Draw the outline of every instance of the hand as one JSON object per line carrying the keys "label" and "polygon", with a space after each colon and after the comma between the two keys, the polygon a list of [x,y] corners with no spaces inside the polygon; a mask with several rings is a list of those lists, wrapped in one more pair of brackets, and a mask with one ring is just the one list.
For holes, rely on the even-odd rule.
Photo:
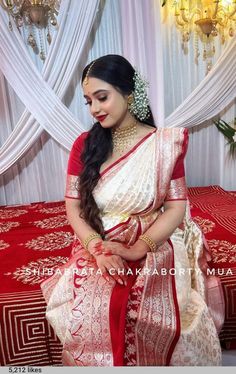
{"label": "hand", "polygon": [[102,247],[102,253],[107,256],[112,255],[117,255],[121,257],[123,259],[129,261],[136,261],[141,259],[146,256],[147,252],[150,250],[147,244],[141,240],[139,240],[132,246],[127,246],[121,243],[106,241],[108,242],[103,242]]}
{"label": "hand", "polygon": [[126,273],[129,268],[125,261],[122,260],[120,256],[116,255],[111,255],[107,256],[101,253],[94,256],[96,260],[98,268],[99,268],[102,273],[103,276],[108,282],[110,278],[112,278],[118,283],[121,285],[127,285],[127,278]]}

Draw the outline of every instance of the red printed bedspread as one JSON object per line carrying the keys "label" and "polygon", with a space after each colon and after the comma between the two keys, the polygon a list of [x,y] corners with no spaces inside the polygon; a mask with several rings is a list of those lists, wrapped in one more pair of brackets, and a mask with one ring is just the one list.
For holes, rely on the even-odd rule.
{"label": "red printed bedspread", "polygon": [[220,338],[222,346],[229,349],[236,349],[236,192],[228,192],[217,186],[209,186],[207,187],[193,187],[188,189],[191,206],[191,213],[194,220],[201,228],[204,234],[213,259],[209,264],[210,267],[220,279],[222,285],[225,301],[225,321],[220,334]]}
{"label": "red printed bedspread", "polygon": [[[42,366],[61,365],[61,345],[45,318],[46,305],[40,289],[40,283],[53,272],[53,270],[68,260],[70,254],[73,238],[72,230],[67,221],[64,201],[48,203],[41,202],[18,206],[0,207],[0,366],[19,366],[23,365]],[[228,348],[236,348],[236,195],[225,191],[217,186],[188,188],[192,215],[197,224],[202,228],[212,255],[210,266],[220,278],[223,288],[226,306],[226,316],[224,325],[220,335],[221,342]],[[227,273],[230,268],[231,274]]]}
{"label": "red printed bedspread", "polygon": [[66,218],[64,201],[53,203],[34,203],[30,205],[0,207],[0,366],[7,366],[34,365],[32,366],[61,365],[61,345],[45,318],[46,305],[41,292],[40,283],[56,267],[66,262],[69,256],[73,239],[73,234]]}

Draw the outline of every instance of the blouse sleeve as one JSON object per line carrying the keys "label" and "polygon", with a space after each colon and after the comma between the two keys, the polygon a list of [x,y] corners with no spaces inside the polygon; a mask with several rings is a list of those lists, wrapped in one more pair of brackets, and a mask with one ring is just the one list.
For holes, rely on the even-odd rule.
{"label": "blouse sleeve", "polygon": [[75,141],[70,152],[69,157],[67,169],[66,187],[65,198],[78,199],[80,199],[79,190],[79,177],[83,169],[83,163],[81,159],[81,155],[83,151],[84,146],[84,142],[87,136],[88,132],[85,132],[80,135]]}
{"label": "blouse sleeve", "polygon": [[182,151],[176,162],[175,166],[174,167],[168,191],[166,196],[165,201],[178,200],[187,200],[187,188],[186,184],[185,175],[184,161],[188,146],[188,140],[189,138],[187,129],[184,129],[184,137],[182,145]]}

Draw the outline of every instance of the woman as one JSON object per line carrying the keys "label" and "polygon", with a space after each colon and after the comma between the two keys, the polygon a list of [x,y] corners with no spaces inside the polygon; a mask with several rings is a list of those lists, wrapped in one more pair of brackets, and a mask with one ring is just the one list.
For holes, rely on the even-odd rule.
{"label": "woman", "polygon": [[[222,324],[219,304],[216,327],[207,304],[207,287],[205,251],[201,232],[189,217],[184,170],[184,158],[187,150],[188,134],[184,128],[155,128],[146,92],[146,84],[126,59],[118,55],[106,55],[91,62],[83,71],[82,84],[85,100],[96,122],[90,131],[82,134],[75,141],[71,151],[68,165],[67,186],[65,199],[68,219],[75,232],[75,238],[72,253],[68,262],[61,270],[62,275],[55,274],[41,285],[48,305],[47,317],[63,344],[62,364],[72,366],[110,366],[221,365],[221,351],[217,332]],[[218,293],[218,285],[213,290]]]}

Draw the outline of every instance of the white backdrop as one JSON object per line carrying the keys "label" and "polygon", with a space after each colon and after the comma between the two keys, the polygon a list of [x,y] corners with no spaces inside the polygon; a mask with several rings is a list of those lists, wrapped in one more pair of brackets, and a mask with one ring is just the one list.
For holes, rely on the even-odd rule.
{"label": "white backdrop", "polygon": [[[30,82],[19,80],[17,93],[21,97],[22,103],[0,71],[0,147],[0,169],[7,170],[0,177],[0,204],[15,204],[46,200],[50,201],[63,199],[66,167],[69,149],[74,137],[91,126],[92,120],[85,107],[80,87],[80,77],[83,66],[89,61],[106,53],[119,53],[129,58],[150,81],[150,97],[156,120],[159,125],[173,126],[178,117],[175,110],[191,93],[205,79],[202,89],[213,80],[205,76],[205,67],[203,63],[196,68],[191,55],[184,56],[180,47],[179,36],[173,26],[162,23],[159,14],[159,0],[104,0],[99,3],[93,18],[90,11],[90,26],[84,24],[84,37],[71,48],[70,69],[66,69],[68,61],[63,64],[66,74],[55,73],[50,85],[55,92],[49,92],[50,100],[53,96],[57,103],[56,110],[49,116],[46,109],[37,110],[30,106],[21,93],[23,85],[27,86]],[[229,160],[225,139],[212,124],[212,119],[190,128],[190,141],[186,166],[187,180],[189,185],[201,185],[218,184],[227,189],[236,189],[236,160]],[[225,120],[231,120],[235,115],[235,103],[232,99],[235,95],[235,83],[236,75],[235,68],[229,64],[229,81],[224,80],[225,94],[219,94],[219,89],[223,89],[222,85],[212,87],[213,99],[223,99],[227,106],[220,109],[218,100],[212,106],[215,115],[224,115]],[[35,126],[34,118],[37,118],[38,136],[32,125],[24,130],[26,138],[32,130],[35,138],[39,137],[33,145],[26,141],[19,160],[16,162],[16,139],[9,138],[18,124],[25,107],[22,102],[34,113],[32,120]],[[48,54],[52,56],[44,65],[36,59],[28,47],[34,67],[28,62],[27,68],[35,72],[35,76],[40,73],[49,80],[53,65],[57,55],[49,50]],[[230,52],[230,46],[222,48],[218,44],[216,59],[223,53],[228,53],[226,61],[235,60],[235,48]],[[10,75],[10,67],[1,56],[0,67],[6,76]],[[227,72],[225,61],[217,67],[218,78],[222,76],[222,72]],[[6,56],[6,47],[0,36],[0,53]],[[184,108],[185,115],[190,110],[191,106],[188,102]],[[187,126],[180,111],[180,125]],[[81,1],[81,12],[86,10],[82,3],[89,5],[87,1]],[[25,53],[26,47],[22,44],[20,53]],[[65,37],[66,23],[60,36]],[[71,12],[70,26],[73,22],[74,12]],[[72,6],[79,3],[75,0],[70,0]],[[20,46],[19,37],[14,42]],[[9,156],[15,150],[15,158]],[[13,165],[8,169],[9,160]],[[68,0],[61,3],[65,7]],[[60,23],[64,23],[62,13]],[[42,129],[46,127],[50,135]],[[1,9],[0,16],[5,17]],[[191,119],[191,112],[186,118]],[[8,145],[12,144],[10,153]],[[7,29],[9,37],[13,37]],[[21,68],[26,69],[23,62]],[[13,47],[7,53],[12,53]],[[75,46],[78,51],[75,55]],[[89,22],[88,16],[85,21]]]}

